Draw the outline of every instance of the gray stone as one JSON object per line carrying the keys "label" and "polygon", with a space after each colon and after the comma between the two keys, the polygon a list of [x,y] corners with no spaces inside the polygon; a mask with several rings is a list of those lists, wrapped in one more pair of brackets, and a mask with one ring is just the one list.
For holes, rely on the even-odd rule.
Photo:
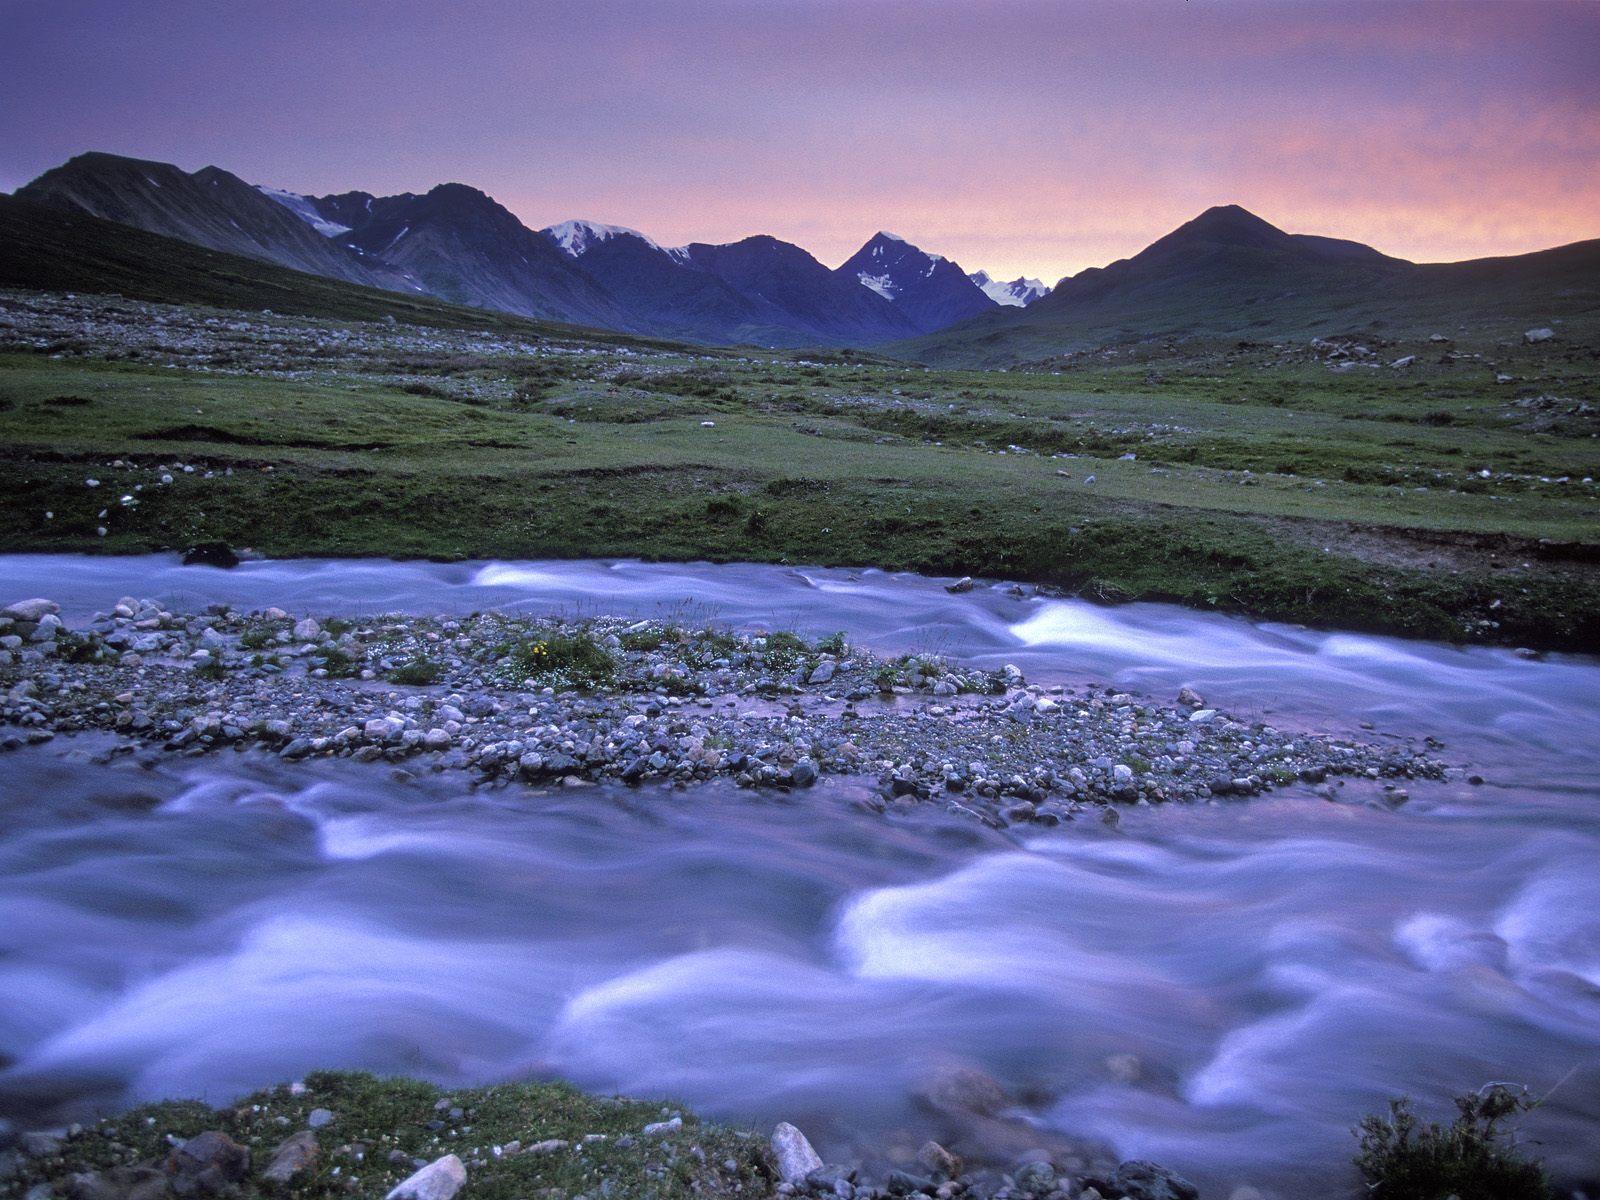
{"label": "gray stone", "polygon": [[808,787],[815,783],[818,773],[815,765],[809,758],[802,758],[795,763],[791,770],[791,777],[795,786]]}
{"label": "gray stone", "polygon": [[467,1175],[464,1165],[458,1156],[450,1154],[433,1161],[400,1183],[386,1195],[385,1200],[451,1200],[466,1183]]}
{"label": "gray stone", "polygon": [[295,640],[301,642],[313,641],[321,634],[322,629],[319,623],[308,616],[295,623],[292,629],[292,634]]}
{"label": "gray stone", "polygon": [[275,1183],[286,1183],[295,1175],[310,1168],[315,1162],[319,1153],[319,1147],[314,1133],[308,1129],[295,1134],[278,1145],[274,1150],[268,1165],[262,1173],[262,1179]]}
{"label": "gray stone", "polygon": [[960,1176],[963,1164],[961,1159],[939,1143],[929,1140],[918,1150],[917,1161],[937,1179],[951,1180]]}
{"label": "gray stone", "polygon": [[1535,344],[1555,338],[1555,331],[1547,326],[1526,330],[1523,335],[1524,344]]}
{"label": "gray stone", "polygon": [[945,591],[958,594],[969,592],[974,588],[974,582],[970,576],[965,576],[960,579],[950,584],[946,584]]}
{"label": "gray stone", "polygon": [[807,682],[811,684],[820,684],[829,682],[834,676],[836,669],[835,661],[824,659],[814,668],[808,677]]}
{"label": "gray stone", "polygon": [[787,1122],[780,1122],[775,1128],[771,1141],[781,1180],[791,1185],[801,1185],[812,1172],[821,1168],[824,1164],[805,1136],[798,1128]]}
{"label": "gray stone", "polygon": [[325,1108],[318,1107],[313,1109],[307,1117],[307,1126],[311,1129],[319,1129],[327,1126],[335,1120],[335,1113]]}
{"label": "gray stone", "polygon": [[676,1116],[671,1119],[646,1125],[641,1132],[645,1135],[654,1136],[675,1132],[683,1128],[683,1121],[681,1116]]}
{"label": "gray stone", "polygon": [[47,599],[35,598],[15,602],[0,611],[0,615],[18,621],[39,622],[44,616],[60,614],[60,604]]}

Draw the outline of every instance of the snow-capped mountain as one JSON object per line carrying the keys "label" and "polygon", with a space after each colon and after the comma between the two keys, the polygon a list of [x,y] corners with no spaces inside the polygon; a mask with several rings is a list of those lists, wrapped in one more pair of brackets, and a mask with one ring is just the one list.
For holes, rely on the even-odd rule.
{"label": "snow-capped mountain", "polygon": [[582,220],[569,220],[545,228],[540,232],[571,258],[582,258],[591,247],[619,237],[634,238],[651,248],[681,261],[685,256],[683,248],[667,249],[639,231],[627,227]]}
{"label": "snow-capped mountain", "polygon": [[931,332],[995,307],[995,303],[952,260],[926,252],[897,235],[880,231],[835,272],[839,275],[851,278],[891,302],[920,332]]}
{"label": "snow-capped mountain", "polygon": [[1023,307],[1048,294],[1052,289],[1039,280],[1022,277],[1008,282],[996,280],[983,270],[970,273],[969,278],[991,299],[1000,306]]}

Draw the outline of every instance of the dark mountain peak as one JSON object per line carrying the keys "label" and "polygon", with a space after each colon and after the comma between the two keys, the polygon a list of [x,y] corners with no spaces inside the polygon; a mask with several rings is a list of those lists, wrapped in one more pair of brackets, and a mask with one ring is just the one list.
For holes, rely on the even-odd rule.
{"label": "dark mountain peak", "polygon": [[853,279],[893,304],[920,330],[928,333],[995,307],[995,302],[951,260],[925,251],[896,234],[880,230],[837,270],[837,274]]}
{"label": "dark mountain peak", "polygon": [[1232,204],[1212,207],[1155,243],[1152,247],[1167,245],[1204,243],[1266,248],[1281,248],[1290,244],[1290,235],[1240,206]]}

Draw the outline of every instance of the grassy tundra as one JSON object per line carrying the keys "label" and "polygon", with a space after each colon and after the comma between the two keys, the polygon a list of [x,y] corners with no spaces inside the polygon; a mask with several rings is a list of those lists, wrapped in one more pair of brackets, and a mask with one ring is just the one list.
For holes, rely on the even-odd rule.
{"label": "grassy tundra", "polygon": [[0,333],[0,550],[135,553],[219,540],[270,555],[384,555],[456,558],[613,556],[862,565],[1021,579],[1107,600],[1154,599],[1317,625],[1551,649],[1599,647],[1600,397],[1595,396],[1595,354],[1564,335],[1539,344],[1339,339],[1328,343],[1148,342],[1066,356],[1015,372],[940,372],[848,352],[806,358],[587,339],[556,327],[462,331],[10,292]]}

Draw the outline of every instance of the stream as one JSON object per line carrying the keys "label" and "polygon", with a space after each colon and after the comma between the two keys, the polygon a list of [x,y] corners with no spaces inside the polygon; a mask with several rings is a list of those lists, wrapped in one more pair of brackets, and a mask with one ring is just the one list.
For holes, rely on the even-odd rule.
{"label": "stream", "polygon": [[[750,793],[724,783],[672,788],[471,789],[459,775],[405,779],[346,760],[288,764],[264,753],[90,761],[114,739],[82,736],[10,753],[0,785],[0,1115],[24,1126],[73,1120],[142,1099],[195,1094],[215,1103],[322,1066],[413,1073],[460,1086],[526,1076],[565,1078],[589,1090],[678,1097],[706,1116],[759,1125],[795,1121],[830,1159],[896,1163],[931,1135],[996,1158],[1087,1141],[1170,1166],[1218,1199],[1247,1184],[1282,1200],[1357,1194],[1350,1126],[1402,1093],[1442,1120],[1452,1095],[1501,1079],[1550,1095],[1519,1132],[1559,1178],[1594,1189],[1600,1170],[1600,661],[1301,630],[1151,604],[1109,608],[877,571],[643,562],[250,562],[233,571],[180,567],[175,558],[3,557],[1,599],[54,598],[71,626],[129,593],[188,610],[219,603],[343,615],[501,610],[579,617],[601,613],[848,635],[880,653],[931,652],[988,667],[1015,662],[1032,682],[1110,685],[1170,702],[1181,685],[1242,716],[1377,739],[1436,737],[1464,778],[1411,785],[1406,805],[1328,801],[1299,786],[1219,805],[1122,809],[1122,821],[994,831],[927,806],[911,818],[869,815],[857,804],[867,781],[829,778],[805,793]],[[1010,1108],[978,1116],[947,1099],[975,1071],[999,1081]]]}

